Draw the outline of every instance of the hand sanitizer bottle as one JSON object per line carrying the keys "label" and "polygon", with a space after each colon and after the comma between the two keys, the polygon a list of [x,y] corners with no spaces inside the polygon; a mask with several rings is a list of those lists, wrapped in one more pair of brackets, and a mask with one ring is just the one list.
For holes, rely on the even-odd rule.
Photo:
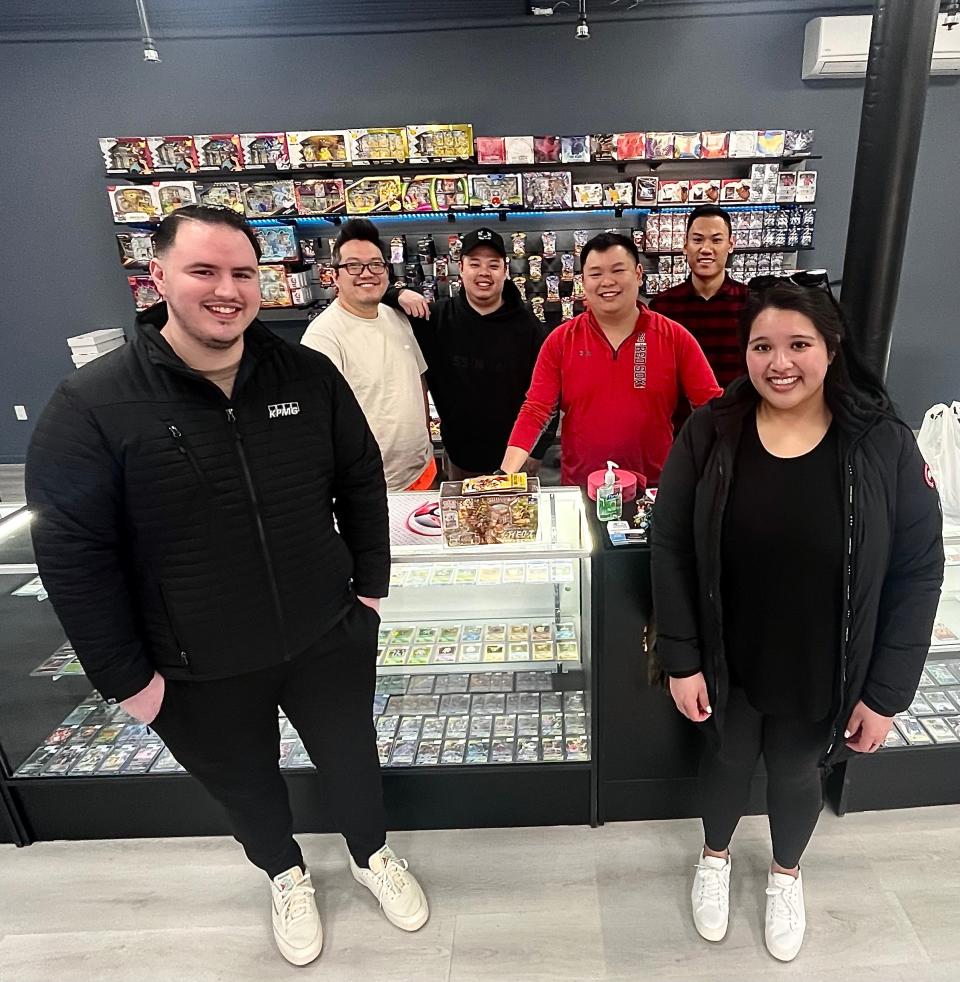
{"label": "hand sanitizer bottle", "polygon": [[620,519],[622,511],[622,487],[617,483],[613,468],[618,468],[618,464],[608,460],[603,485],[597,488],[596,505],[598,519],[603,522]]}

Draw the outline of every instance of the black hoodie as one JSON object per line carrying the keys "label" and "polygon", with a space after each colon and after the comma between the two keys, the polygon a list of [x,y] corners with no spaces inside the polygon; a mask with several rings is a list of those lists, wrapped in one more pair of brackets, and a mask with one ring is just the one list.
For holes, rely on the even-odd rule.
{"label": "black hoodie", "polygon": [[[503,306],[488,315],[481,315],[471,307],[464,293],[431,304],[431,318],[410,320],[428,367],[427,382],[441,420],[441,433],[445,451],[452,462],[464,470],[489,474],[500,467],[509,436],[524,400],[536,360],[547,330],[525,306],[516,287],[508,279],[503,286]],[[540,459],[556,433],[554,421],[530,455]],[[397,293],[391,290],[383,301],[396,308]]]}

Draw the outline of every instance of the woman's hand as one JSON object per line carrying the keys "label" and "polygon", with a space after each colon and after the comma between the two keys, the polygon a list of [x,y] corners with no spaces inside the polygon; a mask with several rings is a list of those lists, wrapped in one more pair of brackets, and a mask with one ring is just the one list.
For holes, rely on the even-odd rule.
{"label": "woman's hand", "polygon": [[669,682],[670,692],[679,711],[690,720],[700,723],[709,718],[712,712],[709,702],[705,678],[701,671],[694,675],[686,678],[670,678]]}
{"label": "woman's hand", "polygon": [[883,745],[893,722],[892,718],[883,716],[873,711],[861,701],[856,704],[847,724],[844,735],[847,747],[859,753],[873,753]]}

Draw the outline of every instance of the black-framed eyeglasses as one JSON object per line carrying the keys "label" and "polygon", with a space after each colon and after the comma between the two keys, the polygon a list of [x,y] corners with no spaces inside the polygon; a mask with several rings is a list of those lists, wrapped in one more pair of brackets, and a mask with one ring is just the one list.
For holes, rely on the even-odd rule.
{"label": "black-framed eyeglasses", "polygon": [[359,276],[366,270],[375,275],[381,275],[387,270],[387,264],[381,260],[375,260],[370,262],[365,263],[358,261],[349,261],[336,265],[334,268],[338,270],[345,270],[350,276]]}

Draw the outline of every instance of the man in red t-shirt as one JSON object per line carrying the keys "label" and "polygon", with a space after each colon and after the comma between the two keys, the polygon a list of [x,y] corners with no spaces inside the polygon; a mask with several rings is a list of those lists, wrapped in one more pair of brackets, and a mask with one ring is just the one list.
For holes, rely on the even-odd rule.
{"label": "man in red t-shirt", "polygon": [[673,438],[671,419],[682,394],[695,407],[723,393],[699,345],[683,327],[637,303],[643,272],[635,242],[622,234],[603,232],[588,241],[580,254],[588,310],[556,328],[542,346],[527,395],[512,431],[501,468],[508,473],[518,471],[558,406],[563,411],[561,435],[561,483],[585,486],[591,472],[605,467],[607,459],[644,476],[650,485],[657,482]]}

